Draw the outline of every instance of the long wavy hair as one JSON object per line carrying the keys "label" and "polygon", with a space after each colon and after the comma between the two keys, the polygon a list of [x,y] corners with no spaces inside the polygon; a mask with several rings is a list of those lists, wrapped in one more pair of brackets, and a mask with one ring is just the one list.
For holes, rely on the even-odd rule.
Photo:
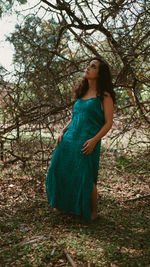
{"label": "long wavy hair", "polygon": [[[100,62],[99,66],[99,70],[98,74],[96,92],[97,90],[97,96],[100,96],[101,101],[103,101],[106,92],[108,92],[111,96],[113,101],[115,104],[116,99],[115,97],[115,93],[113,89],[112,78],[110,70],[108,64],[100,58],[95,58],[97,57],[93,58],[92,58],[89,63],[93,60],[96,60]],[[82,78],[80,82],[73,88],[74,96],[75,99],[82,98],[88,90],[89,88],[88,79],[84,78]]]}

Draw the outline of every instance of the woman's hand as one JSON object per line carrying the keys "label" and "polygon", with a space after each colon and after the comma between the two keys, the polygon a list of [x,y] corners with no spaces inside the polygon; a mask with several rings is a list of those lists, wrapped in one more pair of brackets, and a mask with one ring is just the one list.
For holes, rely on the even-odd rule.
{"label": "woman's hand", "polygon": [[56,148],[58,146],[58,142],[61,142],[62,140],[62,139],[64,132],[62,131],[58,137],[56,141],[55,146]]}
{"label": "woman's hand", "polygon": [[86,155],[88,154],[91,154],[93,152],[94,148],[96,145],[97,141],[93,138],[90,138],[92,139],[89,139],[83,144],[84,148],[80,151],[84,152],[82,153]]}

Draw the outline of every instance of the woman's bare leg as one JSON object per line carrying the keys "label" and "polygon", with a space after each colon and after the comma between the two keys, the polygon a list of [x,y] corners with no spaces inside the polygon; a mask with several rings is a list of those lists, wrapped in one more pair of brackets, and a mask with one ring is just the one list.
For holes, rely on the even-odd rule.
{"label": "woman's bare leg", "polygon": [[97,194],[97,189],[95,183],[93,186],[93,189],[91,201],[91,219],[95,219],[97,216],[97,209],[98,205]]}
{"label": "woman's bare leg", "polygon": [[59,211],[57,208],[53,208],[54,213],[55,212],[59,212]]}

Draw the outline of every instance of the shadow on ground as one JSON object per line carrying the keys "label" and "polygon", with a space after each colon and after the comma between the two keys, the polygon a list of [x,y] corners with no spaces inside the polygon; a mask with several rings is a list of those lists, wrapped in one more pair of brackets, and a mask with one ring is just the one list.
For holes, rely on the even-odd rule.
{"label": "shadow on ground", "polygon": [[[148,198],[141,201],[138,200],[131,203],[118,202],[102,196],[99,200],[99,216],[95,221],[90,224],[86,224],[79,217],[60,213],[54,213],[47,203],[47,199],[35,199],[34,202],[30,199],[25,202],[6,209],[1,212],[1,261],[1,266],[60,266],[64,262],[65,266],[69,266],[63,251],[64,247],[68,250],[76,262],[81,266],[85,266],[89,260],[93,266],[112,266],[109,264],[116,264],[113,266],[150,266],[150,229],[149,200]],[[50,251],[55,247],[56,249],[56,255],[50,256]]]}

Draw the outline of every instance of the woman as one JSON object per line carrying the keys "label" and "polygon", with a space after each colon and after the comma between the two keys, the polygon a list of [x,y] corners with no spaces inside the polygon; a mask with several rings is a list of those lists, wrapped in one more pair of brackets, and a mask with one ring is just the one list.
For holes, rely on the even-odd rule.
{"label": "woman", "polygon": [[97,216],[97,191],[96,187],[98,174],[101,139],[110,129],[112,127],[115,96],[112,85],[111,76],[108,65],[105,62],[98,58],[93,58],[86,69],[81,82],[74,90],[76,100],[73,109],[72,119],[65,127],[56,141],[56,146],[46,178],[46,190],[49,204],[54,208],[65,211],[69,213],[80,215],[87,221],[94,220]]}

